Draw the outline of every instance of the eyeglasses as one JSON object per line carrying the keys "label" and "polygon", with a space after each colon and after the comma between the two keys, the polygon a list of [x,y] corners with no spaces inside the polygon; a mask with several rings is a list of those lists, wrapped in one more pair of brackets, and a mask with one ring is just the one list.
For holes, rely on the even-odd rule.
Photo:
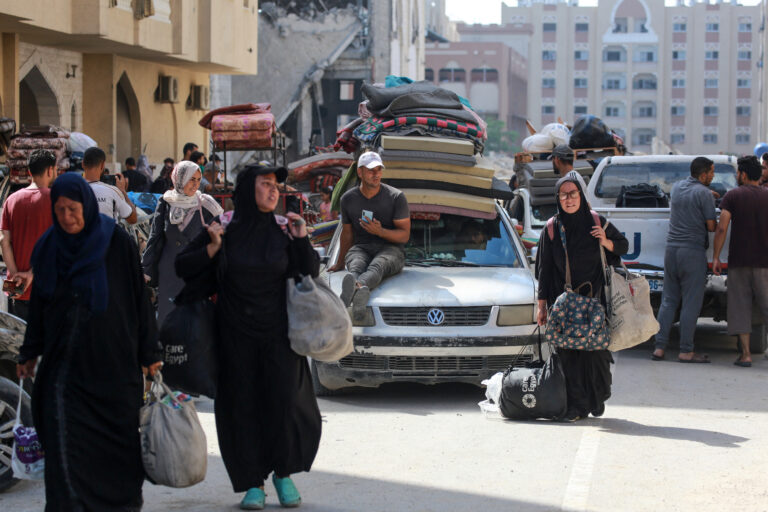
{"label": "eyeglasses", "polygon": [[573,191],[559,193],[558,196],[561,201],[564,201],[568,199],[577,199],[579,196],[579,191],[577,190],[571,190]]}

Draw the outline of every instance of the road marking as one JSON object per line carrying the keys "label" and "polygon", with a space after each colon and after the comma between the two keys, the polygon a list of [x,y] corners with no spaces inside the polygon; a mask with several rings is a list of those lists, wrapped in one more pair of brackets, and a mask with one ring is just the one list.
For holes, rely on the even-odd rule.
{"label": "road marking", "polygon": [[[600,430],[598,425],[584,430],[575,456],[570,478],[566,487],[562,503],[561,510],[572,512],[579,512],[588,510],[589,493],[600,442]],[[613,353],[615,364],[611,367],[612,377],[615,378],[619,354]]]}

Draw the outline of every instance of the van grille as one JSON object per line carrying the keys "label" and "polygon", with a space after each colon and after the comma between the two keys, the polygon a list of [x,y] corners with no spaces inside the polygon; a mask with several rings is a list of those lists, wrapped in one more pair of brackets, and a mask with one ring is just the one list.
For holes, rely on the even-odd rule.
{"label": "van grille", "polygon": [[471,307],[451,307],[443,308],[421,307],[383,307],[379,309],[385,324],[393,326],[434,326],[427,321],[428,312],[433,309],[439,309],[444,313],[445,319],[438,327],[466,326],[481,326],[487,324],[491,310],[491,306],[475,306]]}
{"label": "van grille", "polygon": [[343,368],[362,370],[369,370],[392,371],[394,377],[411,375],[422,376],[437,375],[449,375],[459,372],[469,372],[485,370],[494,370],[503,371],[514,363],[518,367],[523,366],[532,360],[532,354],[492,356],[467,356],[461,357],[441,356],[437,357],[423,356],[383,356],[352,354],[339,360],[339,365]]}

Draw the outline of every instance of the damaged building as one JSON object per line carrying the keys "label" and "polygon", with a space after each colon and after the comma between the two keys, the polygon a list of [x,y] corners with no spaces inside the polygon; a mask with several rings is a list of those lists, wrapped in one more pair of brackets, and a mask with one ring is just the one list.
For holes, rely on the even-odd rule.
{"label": "damaged building", "polygon": [[[387,75],[405,76],[420,81],[424,78],[426,24],[425,26],[425,0],[319,0],[301,2],[283,1],[260,3],[258,22],[258,75],[211,75],[212,108],[250,102],[270,102],[278,126],[285,133],[288,143],[287,158],[289,162],[309,154],[312,148],[334,144],[337,130],[358,116],[358,105],[362,100],[360,88],[363,82],[383,82]],[[229,168],[269,156],[250,152],[233,152],[227,157]]]}

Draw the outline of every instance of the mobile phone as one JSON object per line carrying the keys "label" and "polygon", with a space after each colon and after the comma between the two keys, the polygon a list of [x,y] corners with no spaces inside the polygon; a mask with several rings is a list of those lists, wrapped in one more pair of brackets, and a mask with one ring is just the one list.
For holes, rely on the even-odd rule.
{"label": "mobile phone", "polygon": [[373,212],[371,211],[366,210],[362,210],[362,218],[367,222],[371,222],[373,219]]}
{"label": "mobile phone", "polygon": [[108,175],[103,175],[100,180],[100,181],[110,185],[115,186],[116,184],[116,176],[107,174]]}
{"label": "mobile phone", "polygon": [[3,281],[2,292],[6,292],[12,295],[17,295],[21,294],[24,290],[23,284],[18,286],[16,284],[13,280],[7,280],[7,279]]}

